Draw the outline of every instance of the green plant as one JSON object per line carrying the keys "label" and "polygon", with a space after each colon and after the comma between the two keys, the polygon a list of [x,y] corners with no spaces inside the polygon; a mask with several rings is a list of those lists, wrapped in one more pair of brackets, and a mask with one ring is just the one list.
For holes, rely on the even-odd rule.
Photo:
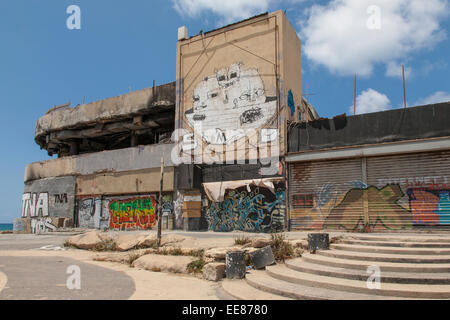
{"label": "green plant", "polygon": [[68,240],[66,240],[63,245],[63,247],[68,248],[72,248],[76,249],[76,247]]}
{"label": "green plant", "polygon": [[187,267],[187,271],[190,273],[201,273],[203,268],[206,263],[205,262],[202,258],[201,258],[190,263]]}
{"label": "green plant", "polygon": [[112,239],[102,239],[102,241],[96,244],[92,250],[95,251],[115,251],[117,250],[117,246],[116,242]]}
{"label": "green plant", "polygon": [[272,242],[271,246],[274,256],[277,261],[284,261],[293,257],[294,255],[294,249],[292,245],[287,241],[285,235],[281,233],[277,234],[278,233],[272,233],[271,236]]}
{"label": "green plant", "polygon": [[251,239],[249,237],[242,235],[244,236],[239,236],[236,238],[234,240],[235,245],[244,245],[251,242]]}
{"label": "green plant", "polygon": [[136,260],[142,256],[142,254],[137,252],[129,252],[128,255],[127,260],[126,260],[129,265],[131,266],[135,260]]}

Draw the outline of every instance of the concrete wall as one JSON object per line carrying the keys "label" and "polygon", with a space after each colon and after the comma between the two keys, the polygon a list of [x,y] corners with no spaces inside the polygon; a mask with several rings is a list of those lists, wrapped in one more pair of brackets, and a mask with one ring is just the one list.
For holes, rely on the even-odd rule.
{"label": "concrete wall", "polygon": [[21,218],[22,222],[16,222],[16,230],[26,230],[35,233],[45,231],[54,231],[56,228],[70,225],[74,215],[75,206],[75,187],[76,179],[72,176],[66,177],[50,178],[33,181],[25,183],[24,192],[22,197]]}
{"label": "concrete wall", "polygon": [[[158,194],[148,194],[144,195],[133,195],[90,197],[78,197],[78,203],[77,224],[82,228],[122,230],[135,230],[133,229],[146,230],[156,227],[157,204]],[[173,211],[172,194],[165,194],[163,197],[163,228],[168,229],[173,229]]]}
{"label": "concrete wall", "polygon": [[[189,151],[195,148],[194,154],[203,156],[203,163],[209,161],[224,162],[224,159],[250,159],[263,158],[253,146],[265,143],[261,135],[271,136],[269,142],[279,142],[280,153],[284,155],[286,139],[286,119],[298,118],[297,111],[301,101],[301,77],[300,42],[281,10],[273,13],[256,17],[228,27],[209,32],[201,36],[196,36],[178,43],[177,78],[178,83],[177,100],[176,127],[186,129],[196,135],[185,134],[183,150]],[[291,115],[288,105],[288,94],[290,90],[293,96],[294,114]],[[244,130],[254,130],[250,134]]]}
{"label": "concrete wall", "polygon": [[[117,173],[108,173],[84,176],[77,176],[77,196],[104,195],[135,194],[149,192],[159,192],[160,186],[160,168],[137,171]],[[174,167],[168,167],[164,169],[163,191],[173,191]]]}
{"label": "concrete wall", "polygon": [[172,167],[171,153],[174,146],[173,144],[159,144],[157,145],[139,146],[139,147],[108,151],[77,156],[67,157],[45,161],[32,163],[26,167],[24,181],[28,181],[60,176],[79,175],[89,175],[101,172],[121,172],[141,170],[151,168],[160,168],[161,156],[164,155],[165,167]]}

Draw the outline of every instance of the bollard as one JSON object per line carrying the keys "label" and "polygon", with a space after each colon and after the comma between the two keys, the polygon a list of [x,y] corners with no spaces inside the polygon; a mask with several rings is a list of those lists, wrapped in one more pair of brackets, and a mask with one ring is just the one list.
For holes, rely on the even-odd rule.
{"label": "bollard", "polygon": [[314,252],[317,250],[328,250],[329,248],[329,234],[321,233],[316,233],[312,234],[308,234],[308,248],[310,252]]}
{"label": "bollard", "polygon": [[242,279],[244,278],[246,273],[245,252],[243,251],[228,251],[226,254],[226,277],[229,279]]}
{"label": "bollard", "polygon": [[257,269],[261,269],[265,268],[265,267],[276,263],[271,246],[267,246],[261,249],[250,253],[250,258],[256,270]]}

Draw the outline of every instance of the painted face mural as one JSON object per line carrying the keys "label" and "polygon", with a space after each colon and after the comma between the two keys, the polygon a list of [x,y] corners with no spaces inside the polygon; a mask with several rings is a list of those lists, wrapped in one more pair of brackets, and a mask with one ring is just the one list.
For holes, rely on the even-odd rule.
{"label": "painted face mural", "polygon": [[186,117],[189,125],[210,144],[229,144],[243,137],[245,129],[256,129],[266,124],[276,111],[276,97],[267,97],[262,79],[257,69],[244,68],[241,64],[233,64],[229,67],[220,70],[202,80],[195,88],[192,103],[193,107],[185,112]]}

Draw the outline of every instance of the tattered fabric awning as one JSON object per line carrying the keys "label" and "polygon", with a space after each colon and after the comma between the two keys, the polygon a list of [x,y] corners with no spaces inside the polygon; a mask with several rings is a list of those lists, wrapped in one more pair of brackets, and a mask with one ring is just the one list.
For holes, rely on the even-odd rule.
{"label": "tattered fabric awning", "polygon": [[259,187],[263,187],[268,189],[275,194],[275,190],[273,182],[283,178],[268,178],[264,179],[255,179],[247,180],[231,181],[227,181],[208,183],[202,183],[206,194],[211,201],[218,202],[222,202],[224,199],[225,191],[228,189],[235,189],[246,186],[248,191],[250,192],[250,185],[254,185]]}

